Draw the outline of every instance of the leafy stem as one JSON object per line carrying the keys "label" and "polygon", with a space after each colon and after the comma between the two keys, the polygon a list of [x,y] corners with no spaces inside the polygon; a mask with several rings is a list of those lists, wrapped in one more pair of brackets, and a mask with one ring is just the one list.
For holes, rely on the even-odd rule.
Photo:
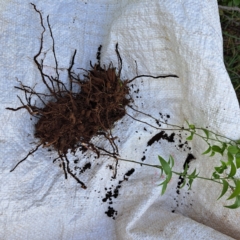
{"label": "leafy stem", "polygon": [[[158,121],[174,128],[173,129],[155,128],[163,130],[178,130],[184,131],[190,133],[186,140],[190,141],[196,136],[200,138],[205,141],[208,147],[202,154],[204,155],[209,154],[209,158],[213,156],[217,153],[221,155],[225,160],[220,160],[220,166],[214,167],[214,171],[210,177],[206,177],[200,176],[196,169],[193,170],[193,172],[189,173],[189,167],[187,164],[184,168],[183,172],[177,172],[173,170],[174,164],[174,158],[170,155],[168,160],[165,160],[163,157],[159,156],[158,157],[160,165],[154,165],[136,161],[128,159],[118,158],[118,160],[138,164],[145,166],[156,168],[160,170],[160,177],[164,176],[164,181],[159,184],[162,188],[161,194],[164,194],[171,179],[173,174],[179,176],[183,181],[181,184],[180,188],[184,187],[187,183],[188,188],[191,189],[194,179],[201,179],[207,181],[211,181],[219,184],[222,186],[222,190],[218,199],[228,194],[227,200],[235,199],[235,201],[232,205],[224,206],[228,208],[233,209],[240,207],[240,180],[236,176],[237,171],[240,167],[240,140],[233,140],[227,137],[225,137],[210,130],[203,128],[196,127],[192,124],[190,124],[186,121],[188,127],[182,127],[175,125],[169,124],[164,122]],[[228,189],[232,190],[229,193]]]}

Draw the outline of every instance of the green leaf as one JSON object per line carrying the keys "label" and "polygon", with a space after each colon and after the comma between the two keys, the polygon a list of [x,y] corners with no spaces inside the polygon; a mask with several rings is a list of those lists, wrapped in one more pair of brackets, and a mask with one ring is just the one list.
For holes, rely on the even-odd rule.
{"label": "green leaf", "polygon": [[221,166],[219,167],[215,167],[215,171],[220,174],[222,174],[224,170]]}
{"label": "green leaf", "polygon": [[224,152],[227,147],[227,144],[226,143],[222,143],[222,148],[221,150],[222,156]]}
{"label": "green leaf", "polygon": [[237,140],[236,143],[239,144],[240,144],[240,140]]}
{"label": "green leaf", "polygon": [[231,146],[228,147],[228,152],[232,154],[237,154],[239,152],[239,148],[236,146],[231,145]]}
{"label": "green leaf", "polygon": [[222,154],[222,150],[219,146],[215,145],[214,146],[213,144],[212,149],[214,152],[218,152],[218,153]]}
{"label": "green leaf", "polygon": [[211,157],[215,155],[215,152],[213,150],[210,156]]}
{"label": "green leaf", "polygon": [[172,173],[171,171],[169,175],[166,176],[168,177],[164,180],[166,181],[164,181],[160,184],[158,185],[163,187],[162,188],[161,194],[162,196],[165,192],[167,188],[167,185],[171,179],[172,175]]}
{"label": "green leaf", "polygon": [[169,164],[172,169],[174,165],[174,160],[172,156],[170,154],[168,164]]}
{"label": "green leaf", "polygon": [[193,172],[187,177],[191,178],[195,178],[199,175],[197,174],[196,173],[196,167]]}
{"label": "green leaf", "polygon": [[206,135],[207,139],[209,139],[209,131],[206,129],[202,129]]}
{"label": "green leaf", "polygon": [[212,150],[211,146],[209,146],[209,147],[206,151],[202,153],[202,155],[207,154]]}
{"label": "green leaf", "polygon": [[160,156],[158,156],[159,160],[165,174],[167,175],[171,173],[172,172],[170,167],[168,163]]}
{"label": "green leaf", "polygon": [[165,192],[167,187],[167,182],[165,180],[163,183],[161,194],[162,196]]}
{"label": "green leaf", "polygon": [[189,190],[191,190],[192,184],[194,179],[193,178],[189,179],[188,183],[189,185],[188,191]]}
{"label": "green leaf", "polygon": [[229,197],[227,200],[237,197],[240,193],[240,180],[236,180],[235,183],[236,186],[234,191],[233,192]]}
{"label": "green leaf", "polygon": [[222,165],[223,168],[226,169],[227,169],[227,164],[223,161],[221,161]]}
{"label": "green leaf", "polygon": [[191,124],[189,124],[189,128],[195,130],[195,125]]}
{"label": "green leaf", "polygon": [[219,199],[227,192],[228,188],[229,185],[227,181],[223,179],[222,181],[223,185],[223,188],[221,194],[218,198],[217,201]]}
{"label": "green leaf", "polygon": [[191,190],[192,185],[193,181],[198,175],[197,173],[196,175],[196,169],[194,169],[194,170],[188,177],[189,181],[188,182],[189,186],[188,190]]}
{"label": "green leaf", "polygon": [[194,133],[192,132],[191,131],[191,135],[186,138],[186,140],[192,140],[193,138]]}
{"label": "green leaf", "polygon": [[185,186],[186,182],[186,178],[184,178],[184,180],[182,184],[181,183],[180,188],[183,188]]}
{"label": "green leaf", "polygon": [[160,165],[160,169],[161,171],[160,176],[164,175],[163,174],[163,170],[161,166]]}
{"label": "green leaf", "polygon": [[229,164],[231,164],[231,169],[229,175],[228,173],[228,177],[233,177],[236,173],[236,168],[233,162],[233,161]]}
{"label": "green leaf", "polygon": [[164,180],[168,183],[169,183],[172,177],[172,172],[170,172],[167,176],[166,180]]}
{"label": "green leaf", "polygon": [[214,179],[219,179],[220,177],[221,176],[217,173],[215,171],[212,175]]}
{"label": "green leaf", "polygon": [[185,176],[187,173],[188,169],[188,165],[186,163],[183,173],[180,175]]}
{"label": "green leaf", "polygon": [[228,206],[224,206],[231,209],[235,209],[239,207],[240,205],[240,196],[237,196],[235,201],[234,204]]}
{"label": "green leaf", "polygon": [[237,153],[235,157],[236,161],[236,165],[237,169],[240,168],[240,153]]}
{"label": "green leaf", "polygon": [[216,172],[220,174],[222,174],[223,173],[226,168],[227,170],[227,167],[225,162],[221,161],[222,165],[218,167],[215,167]]}
{"label": "green leaf", "polygon": [[234,158],[232,154],[229,152],[228,152],[227,156],[228,154],[228,162],[232,162]]}

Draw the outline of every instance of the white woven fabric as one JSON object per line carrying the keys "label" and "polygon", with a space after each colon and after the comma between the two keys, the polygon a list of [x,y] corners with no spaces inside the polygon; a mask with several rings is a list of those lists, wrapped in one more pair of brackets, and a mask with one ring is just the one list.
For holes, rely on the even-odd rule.
{"label": "white woven fabric", "polygon": [[[16,77],[31,88],[36,84],[38,90],[46,91],[32,57],[38,52],[42,30],[38,15],[27,0],[0,1],[1,56],[0,61],[0,161],[0,239],[11,240],[39,240],[62,239],[67,240],[104,239],[219,239],[240,239],[239,220],[240,210],[230,210],[223,207],[226,203],[224,199],[216,202],[220,187],[200,180],[193,183],[193,191],[181,190],[180,194],[176,194],[177,178],[173,178],[165,195],[160,197],[161,188],[157,186],[160,174],[157,170],[131,163],[119,162],[117,180],[110,179],[114,172],[108,167],[114,164],[114,160],[105,158],[94,159],[89,152],[85,157],[79,153],[75,156],[69,156],[72,166],[83,167],[85,163],[91,162],[91,167],[78,177],[89,187],[85,191],[70,177],[65,181],[62,169],[51,161],[58,155],[41,148],[24,162],[14,172],[9,173],[13,166],[29,152],[38,143],[34,136],[34,118],[32,122],[28,113],[24,110],[15,112],[5,110],[6,107],[19,107],[20,103],[16,95],[24,98],[24,94],[13,87],[18,84]],[[136,60],[138,67],[138,74],[176,74],[180,78],[155,79],[143,78],[135,81],[133,96],[136,108],[169,123],[181,125],[186,119],[200,127],[207,126],[211,129],[234,139],[239,138],[240,114],[238,102],[223,63],[222,48],[222,38],[216,1],[175,0],[171,1],[117,0],[85,0],[51,1],[43,0],[34,2],[43,15],[44,23],[47,27],[46,18],[49,15],[55,42],[55,47],[62,80],[66,81],[65,73],[69,65],[72,54],[77,49],[74,71],[79,71],[80,67],[88,69],[90,59],[94,62],[98,46],[102,43],[102,62],[108,64],[111,60],[116,64],[115,44],[119,42],[119,50],[123,60],[122,76],[129,79],[136,76]],[[206,149],[205,143],[197,139],[182,148],[178,147],[181,137],[176,135],[174,144],[162,140],[147,147],[148,140],[160,131],[151,128],[126,116],[118,122],[113,130],[114,135],[119,137],[118,145],[121,157],[139,161],[145,156],[145,163],[158,164],[157,154],[167,158],[171,154],[175,159],[176,169],[181,170],[187,155],[190,151],[196,158],[191,167],[196,167],[203,175],[210,176],[212,164],[218,161],[218,157],[211,159],[200,154]],[[55,66],[52,51],[52,42],[48,30],[44,36],[44,68],[47,73],[54,73]],[[136,170],[118,189],[120,195],[105,200],[107,191],[113,191],[124,178],[124,174],[132,168]],[[141,120],[155,124],[150,118],[127,109],[129,113]],[[106,213],[110,208],[118,212],[109,218]],[[80,162],[74,164],[76,157]],[[99,143],[106,146],[104,141]]]}

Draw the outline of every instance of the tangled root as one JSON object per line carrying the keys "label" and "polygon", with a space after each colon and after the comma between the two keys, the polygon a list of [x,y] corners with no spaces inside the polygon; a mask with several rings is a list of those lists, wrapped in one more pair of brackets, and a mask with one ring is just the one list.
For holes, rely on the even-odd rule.
{"label": "tangled root", "polygon": [[[43,31],[41,35],[41,40],[39,52],[34,57],[34,61],[38,68],[43,84],[48,88],[48,93],[38,93],[32,88],[21,83],[20,87],[15,87],[25,93],[25,98],[27,103],[24,103],[20,97],[18,97],[22,105],[17,108],[7,108],[8,110],[17,111],[21,109],[26,109],[30,114],[38,119],[35,128],[34,136],[40,141],[34,150],[29,151],[26,157],[19,161],[11,171],[14,171],[17,166],[28,158],[28,156],[37,151],[40,146],[45,147],[51,147],[58,153],[58,157],[53,160],[61,159],[65,177],[71,175],[85,189],[86,185],[77,178],[70,169],[67,154],[69,150],[74,153],[80,148],[85,150],[89,149],[100,157],[100,150],[106,153],[117,160],[118,149],[111,132],[115,122],[122,118],[126,113],[126,108],[133,100],[130,95],[129,83],[140,77],[165,78],[166,77],[178,77],[175,75],[165,75],[161,76],[141,75],[137,76],[130,80],[121,80],[122,60],[118,50],[118,44],[116,44],[115,50],[118,60],[118,71],[111,62],[108,67],[100,65],[101,46],[98,48],[97,57],[98,62],[93,66],[90,61],[91,70],[84,70],[85,74],[82,79],[76,74],[72,70],[76,53],[74,52],[68,72],[69,88],[60,80],[58,69],[58,63],[56,58],[53,35],[49,21],[49,17],[47,17],[48,26],[53,43],[52,49],[55,61],[56,69],[56,77],[46,75],[43,70],[43,60],[37,60],[42,52],[43,38],[45,30],[41,12],[32,4],[35,10],[39,15]],[[104,149],[93,145],[91,142],[92,137],[102,135],[109,141],[113,149],[112,154]],[[32,96],[36,96],[43,105],[43,107],[37,107],[37,105],[31,103]],[[50,97],[52,101],[44,101]],[[75,92],[73,89],[79,89]]]}
{"label": "tangled root", "polygon": [[[126,97],[129,93],[129,89],[127,85],[127,81],[122,82],[119,75],[114,67],[110,64],[107,69],[103,69],[99,64],[95,64],[91,70],[87,71],[87,74],[84,79],[77,78],[76,76],[71,75],[70,79],[72,83],[80,86],[81,92],[63,91],[60,94],[55,91],[56,101],[48,102],[43,109],[37,109],[38,115],[41,117],[35,126],[35,137],[39,139],[42,145],[46,147],[51,146],[58,152],[61,154],[66,154],[70,148],[74,153],[80,142],[86,146],[90,146],[90,141],[93,136],[102,134],[107,137],[109,129],[113,127],[114,123],[123,117],[126,112],[125,108],[131,100]],[[117,45],[115,50],[118,52]]]}

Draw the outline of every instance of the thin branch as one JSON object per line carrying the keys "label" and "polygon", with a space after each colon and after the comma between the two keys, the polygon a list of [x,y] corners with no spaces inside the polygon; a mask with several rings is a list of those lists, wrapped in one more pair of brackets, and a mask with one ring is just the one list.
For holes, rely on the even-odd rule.
{"label": "thin branch", "polygon": [[219,9],[227,11],[235,11],[240,12],[240,8],[238,7],[230,7],[226,6],[218,5]]}

